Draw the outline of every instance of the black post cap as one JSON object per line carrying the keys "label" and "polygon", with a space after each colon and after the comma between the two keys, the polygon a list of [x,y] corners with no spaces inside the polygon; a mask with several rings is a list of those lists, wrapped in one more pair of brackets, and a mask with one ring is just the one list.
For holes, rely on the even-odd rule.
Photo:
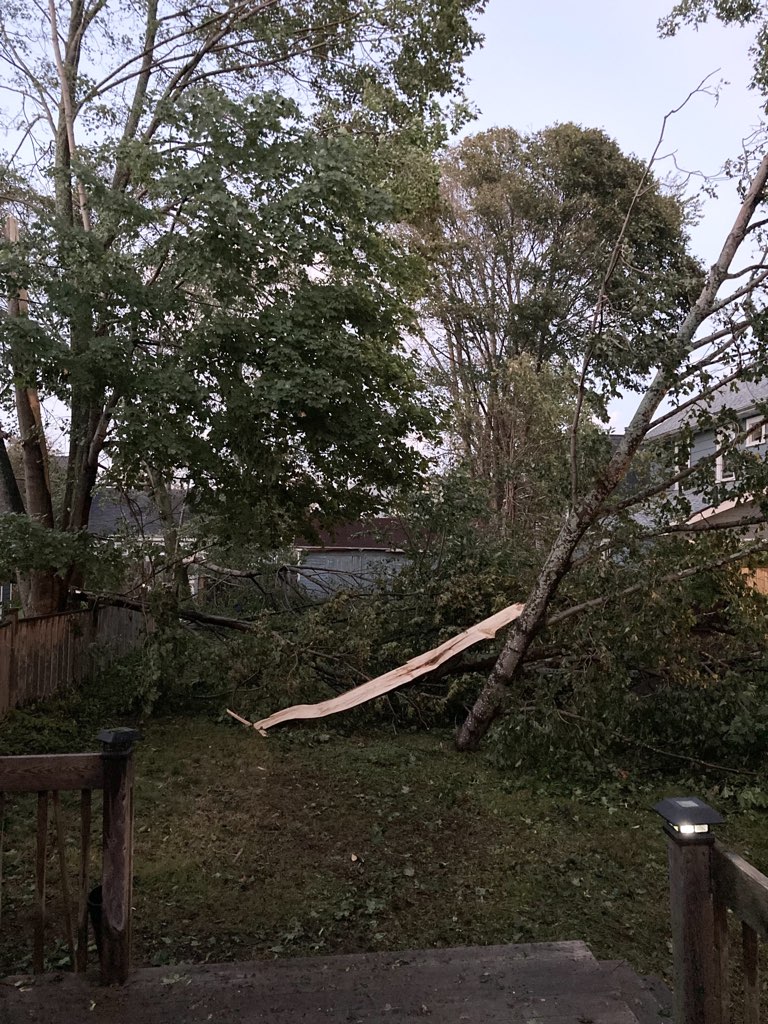
{"label": "black post cap", "polygon": [[121,727],[113,729],[104,729],[99,732],[97,738],[102,744],[105,751],[114,752],[122,752],[130,750],[133,746],[135,742],[143,738],[139,730],[127,727]]}
{"label": "black post cap", "polygon": [[669,797],[662,800],[654,806],[653,810],[673,826],[690,825],[718,825],[724,822],[723,816],[716,810],[697,797]]}

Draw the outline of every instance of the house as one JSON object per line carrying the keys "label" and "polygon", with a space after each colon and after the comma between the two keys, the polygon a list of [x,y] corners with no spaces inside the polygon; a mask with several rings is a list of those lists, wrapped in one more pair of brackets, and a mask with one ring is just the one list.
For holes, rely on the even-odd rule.
{"label": "house", "polygon": [[321,598],[343,590],[372,590],[383,577],[398,572],[408,563],[406,533],[398,519],[383,517],[355,523],[342,524],[330,530],[320,530],[315,538],[300,538],[293,542],[297,555],[297,565],[294,570],[297,584],[311,597]]}
{"label": "house", "polygon": [[[113,487],[103,487],[94,491],[88,522],[88,532],[99,537],[116,539],[129,535],[159,541],[163,535],[163,524],[156,506],[149,493],[138,491],[125,492]],[[185,496],[183,492],[173,490],[170,495],[173,514],[177,524],[181,521]],[[4,504],[2,492],[0,490],[0,514],[10,511]]]}
{"label": "house", "polygon": [[[739,438],[734,448],[739,455],[748,454],[763,461],[768,453],[768,416],[760,409],[768,409],[768,378],[756,382],[743,381],[722,385],[706,398],[674,414],[648,433],[647,440],[673,440],[685,431],[690,440],[686,441],[687,457],[681,453],[679,468],[694,467],[703,459],[710,460],[710,484],[722,486],[722,498],[717,497],[717,487],[708,495],[684,480],[672,485],[671,494],[684,494],[690,506],[689,524],[702,526],[734,524],[756,517],[760,511],[755,501],[745,494],[737,500],[727,493],[737,480],[737,460],[726,453],[715,455],[723,446],[725,435],[713,427],[698,427],[697,422],[702,415],[714,417],[728,409],[734,415],[739,425],[728,428],[730,432],[737,431]],[[749,527],[752,534],[764,528],[761,524]]]}
{"label": "house", "polygon": [[[164,535],[164,525],[156,505],[148,493],[141,491],[124,492],[113,487],[98,489],[94,492],[88,523],[88,532],[96,536],[118,540],[123,537],[132,536],[159,543]],[[176,525],[180,524],[183,514],[185,496],[184,492],[174,490],[170,492],[171,507]]]}
{"label": "house", "polygon": [[[148,493],[139,491],[125,492],[113,487],[103,487],[94,492],[88,523],[88,532],[96,537],[113,540],[118,544],[127,538],[141,539],[159,545],[164,538],[164,525],[154,502]],[[11,581],[0,581],[0,612],[14,603],[16,584]],[[182,521],[185,494],[175,490],[170,493],[172,511],[177,525]],[[9,510],[5,508],[0,492],[0,515]],[[197,590],[197,576],[190,580],[193,592]]]}

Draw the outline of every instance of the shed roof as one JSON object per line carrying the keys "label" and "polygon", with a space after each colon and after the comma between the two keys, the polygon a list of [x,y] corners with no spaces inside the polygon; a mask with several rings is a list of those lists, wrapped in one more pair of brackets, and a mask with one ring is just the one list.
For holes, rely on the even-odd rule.
{"label": "shed roof", "polygon": [[407,545],[407,536],[400,520],[393,517],[378,517],[378,518],[348,523],[342,523],[327,529],[318,529],[316,539],[308,538],[297,538],[294,542],[294,547],[301,549],[318,550],[328,549],[335,550],[371,550],[386,551],[401,550]]}

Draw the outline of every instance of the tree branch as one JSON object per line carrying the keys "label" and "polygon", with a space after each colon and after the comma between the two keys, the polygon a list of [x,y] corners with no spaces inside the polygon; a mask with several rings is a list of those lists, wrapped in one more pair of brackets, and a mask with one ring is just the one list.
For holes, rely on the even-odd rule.
{"label": "tree branch", "polygon": [[557,624],[585,611],[619,599],[627,597],[656,585],[682,581],[704,572],[718,569],[745,560],[751,555],[768,551],[768,539],[744,547],[737,552],[712,561],[668,574],[654,581],[643,581],[615,593],[602,595],[548,616],[546,623],[547,628]]}

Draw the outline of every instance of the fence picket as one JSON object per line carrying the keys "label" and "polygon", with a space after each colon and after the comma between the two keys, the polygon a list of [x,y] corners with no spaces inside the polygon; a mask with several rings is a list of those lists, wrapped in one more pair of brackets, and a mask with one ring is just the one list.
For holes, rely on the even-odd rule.
{"label": "fence picket", "polygon": [[714,920],[714,932],[718,993],[720,1008],[720,1018],[721,1024],[727,1024],[730,1020],[730,993],[729,960],[728,911],[726,904],[715,897],[713,902]]}
{"label": "fence picket", "polygon": [[66,857],[66,850],[59,790],[53,790],[52,796],[57,848],[59,863],[60,882],[61,888],[66,936],[72,966],[75,970],[76,962],[75,936],[73,927],[68,875]]}
{"label": "fence picket", "polygon": [[81,973],[85,972],[87,963],[88,929],[88,903],[90,868],[90,849],[91,827],[92,793],[91,789],[83,789],[81,793],[80,818],[81,822],[80,841],[80,867],[76,953],[75,970]]}
{"label": "fence picket", "polygon": [[5,828],[5,793],[0,791],[0,926],[2,923],[2,910],[3,888],[3,860],[4,850]]}
{"label": "fence picket", "polygon": [[742,940],[744,983],[744,1016],[745,1024],[759,1024],[760,1016],[760,993],[758,951],[758,937],[756,933],[747,923],[742,922]]}

